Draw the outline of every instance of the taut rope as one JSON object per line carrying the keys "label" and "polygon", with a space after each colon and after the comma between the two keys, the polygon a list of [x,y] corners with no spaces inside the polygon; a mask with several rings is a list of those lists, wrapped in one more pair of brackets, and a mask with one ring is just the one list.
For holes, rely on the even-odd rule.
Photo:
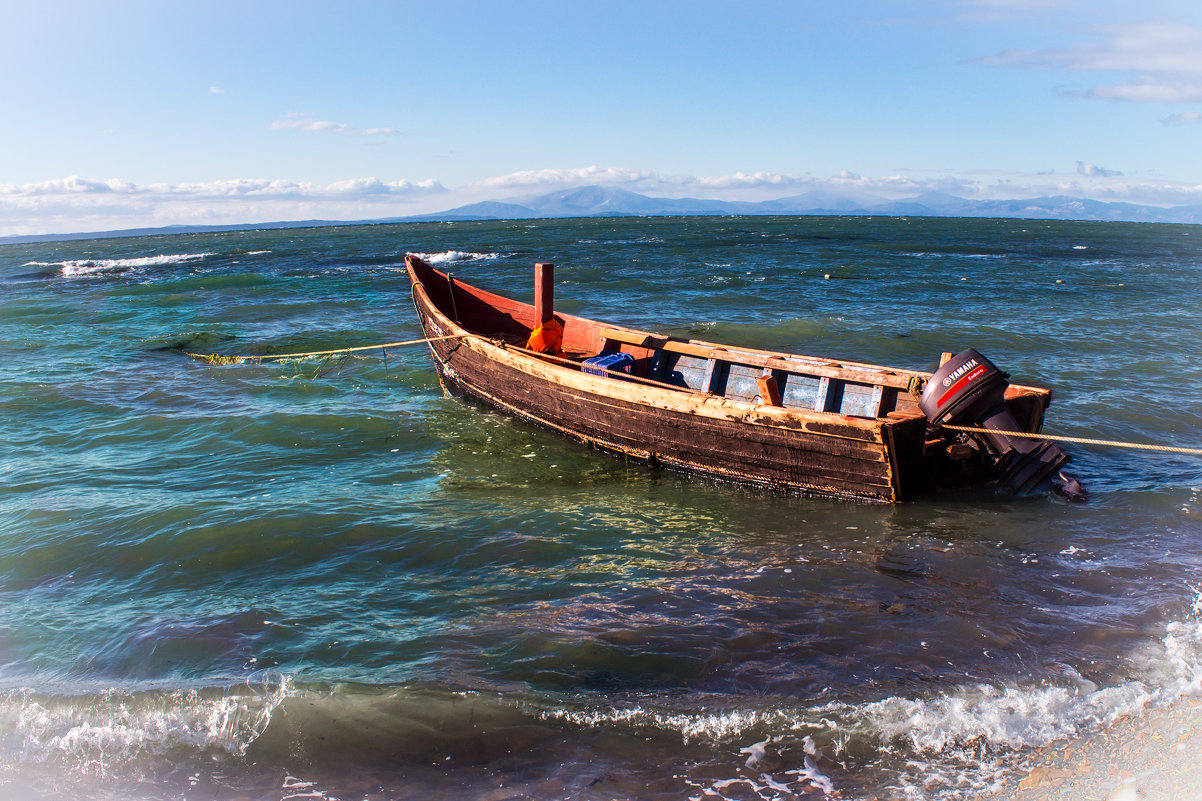
{"label": "taut rope", "polygon": [[256,362],[305,358],[336,355],[348,353],[414,345],[464,337],[474,335],[466,333],[430,338],[424,338],[379,344],[310,352],[260,355],[238,355],[204,354],[182,351],[187,356],[210,364],[225,365]]}
{"label": "taut rope", "polygon": [[[422,344],[481,335],[465,332],[458,334],[328,350],[296,353],[257,355],[239,355],[205,354],[182,351],[186,356],[215,365],[226,365],[318,357]],[[1002,435],[1068,443],[1103,446],[1193,455],[1202,455],[1202,448],[1189,448],[1152,444],[1044,434],[1014,431],[995,431]],[[579,362],[550,354],[535,352],[519,346],[509,345],[497,340],[497,345],[548,361],[581,370]],[[646,385],[690,390],[651,379],[614,372],[622,378]],[[970,433],[990,433],[989,429],[945,424],[937,427],[945,430]]]}
{"label": "taut rope", "polygon": [[[1202,449],[1108,440],[1065,436],[1048,435],[1035,433],[1011,431],[996,431],[998,434],[1051,441],[1081,444],[1105,446],[1196,455],[1202,455]],[[974,427],[950,425],[945,424],[938,427],[948,430],[975,433],[990,433],[990,430]]]}

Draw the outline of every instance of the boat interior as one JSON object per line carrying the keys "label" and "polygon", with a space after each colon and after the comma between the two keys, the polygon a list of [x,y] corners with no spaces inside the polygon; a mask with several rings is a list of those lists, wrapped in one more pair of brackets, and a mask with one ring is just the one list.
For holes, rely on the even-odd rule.
{"label": "boat interior", "polygon": [[[556,311],[552,315],[564,328],[557,360],[577,364],[603,353],[629,353],[633,360],[632,375],[649,384],[755,403],[874,419],[905,420],[925,417],[918,405],[917,394],[929,373],[854,362],[741,348],[613,326]],[[550,319],[549,303],[540,311],[537,300],[551,295],[548,287],[536,281],[536,304],[527,304],[482,290],[410,257],[415,273],[433,303],[463,329],[522,348],[541,319]],[[1047,402],[1047,390],[1010,385],[1006,399],[1032,395],[1031,410],[1023,424],[1038,425]]]}

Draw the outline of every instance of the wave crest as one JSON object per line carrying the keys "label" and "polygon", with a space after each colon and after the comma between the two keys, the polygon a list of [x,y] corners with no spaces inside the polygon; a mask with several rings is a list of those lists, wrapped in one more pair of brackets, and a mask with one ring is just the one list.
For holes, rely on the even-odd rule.
{"label": "wave crest", "polygon": [[686,743],[745,744],[737,753],[751,756],[726,779],[687,782],[701,792],[700,799],[730,798],[727,792],[738,785],[740,797],[773,799],[786,789],[794,793],[815,788],[828,795],[836,785],[851,798],[883,784],[896,788],[907,799],[959,798],[982,792],[999,792],[1015,780],[1025,758],[1057,743],[1085,738],[1127,719],[1137,719],[1157,709],[1169,709],[1202,694],[1202,587],[1190,586],[1196,597],[1184,618],[1166,624],[1163,637],[1130,656],[1137,672],[1110,685],[1100,685],[1063,664],[1056,676],[1035,684],[1000,685],[985,683],[956,687],[925,697],[892,696],[865,703],[832,702],[815,706],[774,706],[762,709],[680,710],[648,703],[607,706],[558,703],[530,710],[539,718],[587,728],[640,729],[678,734]]}
{"label": "wave crest", "polygon": [[432,265],[467,262],[472,261],[487,261],[502,258],[502,254],[493,252],[481,253],[453,250],[448,250],[443,252],[431,253],[415,253],[411,254]]}
{"label": "wave crest", "polygon": [[203,751],[214,749],[241,756],[266,728],[275,709],[293,692],[289,678],[278,675],[259,685],[246,684],[233,691],[184,690],[135,692],[113,689],[89,696],[43,696],[23,688],[0,695],[0,729],[9,733],[0,742],[0,763],[59,763],[72,770],[103,776],[139,758],[159,756],[178,746]]}
{"label": "wave crest", "polygon": [[27,262],[22,266],[49,267],[59,267],[61,275],[65,277],[126,272],[131,270],[149,267],[179,264],[201,260],[215,254],[209,253],[192,253],[190,254],[163,254],[154,256],[127,258],[66,260],[57,262]]}

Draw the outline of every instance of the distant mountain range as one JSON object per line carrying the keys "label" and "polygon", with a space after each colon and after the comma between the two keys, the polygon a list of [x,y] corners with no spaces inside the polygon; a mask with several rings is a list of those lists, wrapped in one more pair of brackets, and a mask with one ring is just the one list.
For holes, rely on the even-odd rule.
{"label": "distant mountain range", "polygon": [[920,216],[1150,222],[1202,224],[1202,205],[1167,207],[1104,202],[1066,196],[1052,196],[1021,200],[971,200],[944,193],[930,192],[897,201],[865,194],[855,195],[819,190],[773,200],[757,202],[726,201],[691,198],[657,198],[619,189],[590,186],[544,194],[524,201],[484,201],[433,214],[395,219],[391,222],[617,216],[760,215]]}
{"label": "distant mountain range", "polygon": [[101,232],[0,237],[0,243],[6,243],[221,231],[436,221],[467,221],[581,217],[782,215],[967,217],[1202,224],[1202,205],[1165,207],[1115,202],[1105,202],[1067,196],[1051,196],[1021,200],[973,200],[931,191],[898,201],[866,194],[842,194],[822,189],[773,200],[754,202],[685,198],[656,198],[620,189],[588,186],[553,192],[518,201],[483,201],[431,214],[364,220],[314,220],[214,226],[186,225]]}

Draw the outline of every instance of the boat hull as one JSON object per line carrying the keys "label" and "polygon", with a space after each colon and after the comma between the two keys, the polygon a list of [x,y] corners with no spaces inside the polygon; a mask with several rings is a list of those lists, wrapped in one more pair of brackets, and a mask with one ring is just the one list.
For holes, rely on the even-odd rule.
{"label": "boat hull", "polygon": [[[963,466],[948,463],[941,448],[928,448],[926,420],[919,414],[874,418],[788,408],[581,371],[579,365],[539,356],[506,341],[506,328],[527,332],[532,324],[525,305],[514,302],[489,324],[501,330],[496,338],[457,323],[452,317],[473,315],[480,304],[495,309],[504,300],[479,291],[459,294],[456,303],[449,303],[443,283],[452,284],[442,273],[410,265],[414,299],[438,374],[448,389],[581,442],[634,460],[739,482],[792,491],[878,502],[897,502],[941,484],[955,485],[988,479],[987,471],[975,476]],[[598,323],[569,317],[569,327]]]}

